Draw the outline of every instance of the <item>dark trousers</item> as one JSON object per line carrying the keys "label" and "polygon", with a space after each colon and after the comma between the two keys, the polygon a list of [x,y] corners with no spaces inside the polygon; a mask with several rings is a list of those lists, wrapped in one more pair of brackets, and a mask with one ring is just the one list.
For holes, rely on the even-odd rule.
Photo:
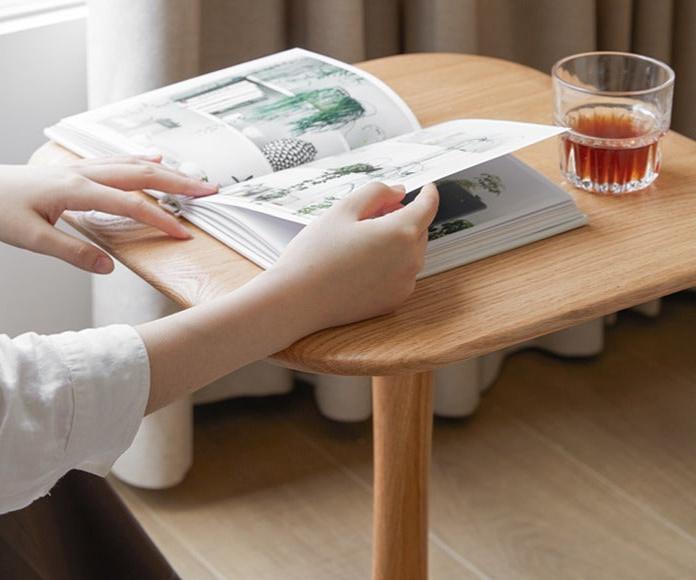
{"label": "dark trousers", "polygon": [[99,580],[120,579],[175,580],[179,578],[106,481],[101,478],[79,471],[73,471],[64,477],[48,496],[36,501],[26,508],[0,516],[0,580]]}

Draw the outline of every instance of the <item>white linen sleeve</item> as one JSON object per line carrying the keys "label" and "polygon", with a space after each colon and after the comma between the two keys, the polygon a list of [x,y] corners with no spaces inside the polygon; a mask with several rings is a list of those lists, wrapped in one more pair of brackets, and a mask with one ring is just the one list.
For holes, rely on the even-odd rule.
{"label": "white linen sleeve", "polygon": [[12,339],[0,334],[0,513],[21,508],[47,493],[64,474],[75,468],[105,476],[114,462],[130,445],[142,420],[149,395],[150,369],[145,345],[135,329],[127,325],[111,325],[103,328],[45,336],[28,333]]}

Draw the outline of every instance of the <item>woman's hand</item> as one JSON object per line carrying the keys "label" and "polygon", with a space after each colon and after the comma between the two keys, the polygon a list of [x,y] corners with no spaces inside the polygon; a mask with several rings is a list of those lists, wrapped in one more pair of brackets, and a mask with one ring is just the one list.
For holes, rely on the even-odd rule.
{"label": "woman's hand", "polygon": [[425,186],[414,201],[402,208],[404,190],[375,183],[363,188],[338,204],[305,228],[289,245],[276,265],[233,292],[213,300],[137,327],[147,347],[151,370],[150,397],[147,408],[148,413],[245,365],[279,351],[306,335],[324,328],[347,323],[387,313],[397,308],[413,291],[416,276],[422,267],[427,239],[427,230],[437,211],[439,196],[434,185]]}
{"label": "woman's hand", "polygon": [[380,183],[373,183],[352,194],[305,228],[286,249],[278,263],[269,273],[282,278],[290,287],[307,301],[306,316],[312,320],[316,330],[368,318],[389,312],[398,307],[413,292],[416,274],[422,269],[428,235],[428,228],[437,212],[439,197],[436,187],[432,184],[425,186],[413,202],[404,207],[400,204],[405,194],[404,188],[392,188]]}
{"label": "woman's hand", "polygon": [[216,192],[218,188],[193,179],[161,165],[158,157],[124,157],[86,161],[71,166],[51,167],[27,166],[0,166],[0,240],[18,247],[57,257],[87,271],[103,274],[111,272],[114,266],[110,257],[102,250],[93,245],[78,239],[54,227],[65,210],[96,210],[127,217],[152,226],[175,238],[184,239],[191,238],[188,230],[173,216],[132,192],[143,189],[155,189],[169,193],[196,196],[208,195]]}

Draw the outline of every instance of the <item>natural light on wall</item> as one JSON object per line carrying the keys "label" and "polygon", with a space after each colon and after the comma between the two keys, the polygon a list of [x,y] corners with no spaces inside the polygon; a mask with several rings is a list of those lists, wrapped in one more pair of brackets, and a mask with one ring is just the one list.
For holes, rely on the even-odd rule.
{"label": "natural light on wall", "polygon": [[85,4],[85,0],[0,0],[0,21],[34,15],[58,9],[77,7],[81,6]]}
{"label": "natural light on wall", "polygon": [[[63,117],[86,109],[85,2],[72,0],[0,0],[0,76],[4,86],[13,88],[0,92],[0,164],[26,162],[30,156],[46,139],[41,130]],[[0,302],[7,307],[0,308],[0,332],[13,336],[25,331],[54,332],[71,328],[80,328],[90,325],[90,289],[88,276],[57,261],[24,252],[6,245],[0,245],[0,259],[4,272],[3,283],[0,287]]]}

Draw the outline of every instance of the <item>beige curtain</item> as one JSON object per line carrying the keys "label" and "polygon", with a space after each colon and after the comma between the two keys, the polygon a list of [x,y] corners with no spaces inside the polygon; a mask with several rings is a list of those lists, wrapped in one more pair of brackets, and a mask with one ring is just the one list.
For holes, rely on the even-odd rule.
{"label": "beige curtain", "polygon": [[89,0],[89,58],[91,103],[97,105],[203,72],[223,67],[291,46],[301,46],[352,62],[403,52],[438,51],[484,54],[509,59],[547,71],[555,60],[569,54],[596,49],[629,50],[647,54],[671,63],[677,73],[673,127],[696,138],[696,115],[691,113],[696,97],[696,0]]}

